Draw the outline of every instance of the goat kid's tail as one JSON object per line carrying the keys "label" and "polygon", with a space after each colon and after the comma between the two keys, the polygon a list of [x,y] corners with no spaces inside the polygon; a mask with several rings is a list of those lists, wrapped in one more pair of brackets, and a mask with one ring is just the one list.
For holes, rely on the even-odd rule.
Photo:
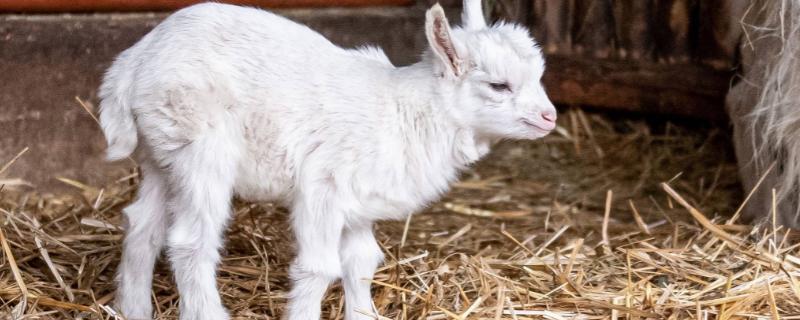
{"label": "goat kid's tail", "polygon": [[123,159],[130,156],[134,151],[138,143],[137,130],[135,124],[134,117],[130,105],[130,90],[132,77],[126,71],[118,59],[111,67],[106,74],[99,91],[100,103],[100,114],[99,118],[101,127],[106,139],[108,147],[106,151],[106,160],[113,161]]}

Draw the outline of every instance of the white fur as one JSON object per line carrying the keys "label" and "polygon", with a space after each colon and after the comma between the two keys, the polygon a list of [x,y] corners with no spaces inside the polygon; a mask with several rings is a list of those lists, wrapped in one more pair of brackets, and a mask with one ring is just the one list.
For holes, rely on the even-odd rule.
{"label": "white fur", "polygon": [[[741,80],[729,91],[727,99],[728,110],[734,126],[734,144],[739,162],[741,179],[746,192],[754,191],[742,212],[758,222],[770,222],[774,216],[778,224],[793,228],[800,228],[800,113],[797,108],[800,103],[800,32],[800,1],[783,1],[761,0],[744,2],[742,24],[745,40],[741,47],[743,76]],[[762,176],[764,181],[755,188]],[[772,193],[773,189],[778,192],[775,197]],[[767,170],[774,163],[773,169]]]}
{"label": "white fur", "polygon": [[[509,23],[486,27],[484,20],[468,19],[477,25],[451,29],[438,4],[428,11],[426,31],[431,47],[419,64],[395,68],[379,48],[342,49],[309,28],[262,10],[210,3],[197,5],[176,12],[131,48],[122,53],[108,71],[101,89],[101,122],[109,144],[108,158],[121,159],[136,151],[144,176],[138,199],[125,210],[128,226],[119,273],[118,307],[130,318],[151,318],[149,294],[153,261],[165,244],[181,297],[180,319],[227,319],[215,284],[215,269],[233,194],[252,201],[277,201],[290,208],[299,252],[290,272],[293,282],[286,318],[293,320],[319,319],[321,300],[330,282],[342,278],[346,297],[346,319],[368,319],[358,311],[372,312],[369,280],[384,257],[371,232],[375,220],[401,219],[441,197],[462,169],[484,156],[498,139],[537,139],[554,128],[555,110],[539,82],[544,68],[541,53],[524,28]],[[466,0],[468,8],[480,8],[479,0]]]}

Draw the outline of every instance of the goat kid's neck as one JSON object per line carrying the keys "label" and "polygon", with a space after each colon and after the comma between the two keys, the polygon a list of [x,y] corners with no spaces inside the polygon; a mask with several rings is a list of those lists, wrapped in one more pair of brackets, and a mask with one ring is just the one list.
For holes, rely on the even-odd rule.
{"label": "goat kid's neck", "polygon": [[396,132],[402,139],[406,140],[407,156],[420,156],[427,157],[429,161],[442,161],[453,164],[456,169],[463,169],[489,152],[494,139],[482,137],[463,120],[458,118],[457,101],[451,98],[455,96],[456,86],[448,87],[438,78],[429,62],[424,61],[394,70],[392,78],[395,106],[399,125]]}

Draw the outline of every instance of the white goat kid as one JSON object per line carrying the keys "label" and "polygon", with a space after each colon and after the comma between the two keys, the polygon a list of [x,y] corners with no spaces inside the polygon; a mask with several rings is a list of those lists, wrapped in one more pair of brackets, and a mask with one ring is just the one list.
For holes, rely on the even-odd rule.
{"label": "white goat kid", "polygon": [[293,282],[286,318],[294,320],[320,319],[320,302],[330,284],[341,277],[346,295],[346,319],[360,319],[373,310],[369,280],[384,257],[372,234],[373,221],[384,219],[402,219],[437,199],[467,166],[485,155],[493,142],[502,139],[537,139],[554,129],[556,114],[540,83],[544,67],[542,55],[524,27],[511,24],[486,25],[479,0],[465,0],[464,27],[451,29],[439,4],[427,11],[425,31],[430,47],[421,62],[405,67],[394,67],[380,49],[343,50],[309,28],[262,10],[219,4],[199,4],[174,13],[131,48],[121,54],[108,71],[100,90],[102,126],[109,145],[108,158],[114,160],[134,155],[141,165],[143,178],[136,201],[123,210],[127,223],[118,280],[117,305],[128,319],[152,318],[150,295],[153,264],[164,245],[179,289],[181,319],[228,319],[215,283],[215,272],[233,195],[252,201],[276,201],[290,208],[299,252],[290,272]]}

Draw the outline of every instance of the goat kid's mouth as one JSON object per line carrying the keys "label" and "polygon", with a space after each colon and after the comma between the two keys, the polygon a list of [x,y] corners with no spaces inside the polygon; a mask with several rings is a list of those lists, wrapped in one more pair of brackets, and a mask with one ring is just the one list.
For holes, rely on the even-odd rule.
{"label": "goat kid's mouth", "polygon": [[542,132],[544,133],[548,133],[552,131],[556,126],[554,122],[533,121],[528,119],[523,118],[519,120],[522,123],[526,126]]}

